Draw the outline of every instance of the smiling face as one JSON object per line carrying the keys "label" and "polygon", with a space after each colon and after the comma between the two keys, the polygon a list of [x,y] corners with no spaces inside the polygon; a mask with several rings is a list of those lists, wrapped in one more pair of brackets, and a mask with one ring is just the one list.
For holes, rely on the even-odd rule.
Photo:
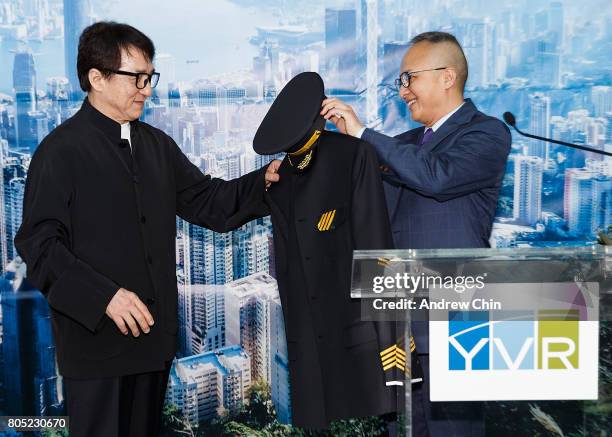
{"label": "smiling face", "polygon": [[[150,85],[142,89],[136,88],[136,78],[124,75],[112,74],[105,78],[96,68],[89,71],[89,78],[92,88],[89,94],[89,98],[94,106],[106,115],[119,123],[123,123],[138,119],[142,113],[145,100],[153,94]],[[140,50],[133,48],[129,51],[122,50],[121,57],[121,64],[118,70],[136,73],[142,72],[151,74],[154,69],[152,64]]]}
{"label": "smiling face", "polygon": [[444,52],[446,44],[434,44],[427,42],[419,42],[410,47],[403,59],[400,69],[400,73],[447,67],[443,70],[431,71],[423,71],[412,76],[409,88],[400,87],[399,95],[408,105],[412,119],[427,126],[431,126],[446,114],[451,111],[463,101],[462,89],[460,90],[456,80],[456,73],[451,60]]}

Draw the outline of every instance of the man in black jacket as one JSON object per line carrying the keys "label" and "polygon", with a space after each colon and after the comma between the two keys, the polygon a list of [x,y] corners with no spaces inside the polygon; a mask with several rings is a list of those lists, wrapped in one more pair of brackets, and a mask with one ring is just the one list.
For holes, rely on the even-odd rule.
{"label": "man in black jacket", "polygon": [[231,230],[251,220],[269,214],[264,201],[265,186],[278,180],[278,161],[233,181],[224,181],[206,176],[188,160],[171,138],[161,131],[137,120],[160,75],[153,70],[154,46],[149,38],[131,26],[101,21],[85,29],[80,39],[77,68],[81,87],[88,94],[80,110],[46,137],[35,152],[29,168],[25,192],[22,224],[15,239],[16,248],[27,264],[28,280],[42,291],[50,304],[59,370],[64,378],[71,436],[156,436],[164,398],[169,367],[175,354],[177,329],[177,296],[175,248],[176,214],[190,222],[220,232]]}

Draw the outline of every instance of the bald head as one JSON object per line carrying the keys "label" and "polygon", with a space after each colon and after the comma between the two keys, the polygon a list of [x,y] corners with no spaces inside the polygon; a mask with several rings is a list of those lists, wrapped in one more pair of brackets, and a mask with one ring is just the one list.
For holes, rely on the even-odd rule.
{"label": "bald head", "polygon": [[418,45],[418,49],[423,49],[423,53],[430,64],[442,67],[452,68],[456,73],[456,87],[463,94],[468,75],[468,65],[463,51],[459,43],[453,35],[445,32],[439,32],[435,31],[422,33],[414,37],[411,41],[412,48]]}

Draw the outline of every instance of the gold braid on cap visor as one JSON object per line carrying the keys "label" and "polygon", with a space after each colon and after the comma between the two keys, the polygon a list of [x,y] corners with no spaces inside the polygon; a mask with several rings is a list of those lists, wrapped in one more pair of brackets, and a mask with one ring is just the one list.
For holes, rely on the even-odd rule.
{"label": "gold braid on cap visor", "polygon": [[[318,139],[321,134],[322,130],[315,130],[315,131],[306,143],[298,150],[294,152],[288,153],[288,158],[289,162],[292,166],[296,167],[301,170],[305,168],[310,163],[312,156],[312,147]],[[308,152],[306,156],[303,157],[300,162],[296,164],[292,161],[291,157],[295,157],[304,154]]]}

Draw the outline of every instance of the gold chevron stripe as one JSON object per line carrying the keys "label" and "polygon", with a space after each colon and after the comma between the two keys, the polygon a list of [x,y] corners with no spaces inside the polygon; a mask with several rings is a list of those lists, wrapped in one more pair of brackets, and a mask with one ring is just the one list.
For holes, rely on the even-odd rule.
{"label": "gold chevron stripe", "polygon": [[394,350],[393,352],[383,355],[381,355],[381,360],[385,360],[391,357],[394,357],[398,355],[396,354]]}
{"label": "gold chevron stripe", "polygon": [[398,359],[405,360],[406,357],[404,353],[399,349],[395,349],[395,350],[388,353],[384,355],[381,355],[381,361],[385,361],[389,359]]}
{"label": "gold chevron stripe", "polygon": [[395,345],[391,348],[387,349],[387,352],[384,351],[380,353],[381,357],[384,359],[389,356],[393,354],[397,354],[403,357],[407,356],[406,355],[404,351],[396,345]]}
{"label": "gold chevron stripe", "polygon": [[335,208],[331,213],[331,215],[326,225],[326,226],[325,230],[329,230],[334,219],[336,212]]}
{"label": "gold chevron stripe", "polygon": [[326,218],[325,218],[323,223],[322,226],[322,230],[326,230],[326,227],[330,217],[331,217],[331,211],[328,211],[326,214]]}
{"label": "gold chevron stripe", "polygon": [[383,355],[385,355],[389,352],[390,352],[396,348],[397,347],[395,344],[382,351],[380,353],[381,357]]}
{"label": "gold chevron stripe", "polygon": [[398,353],[396,352],[384,355],[385,356],[381,356],[381,360],[384,361],[390,358],[395,357],[399,358],[400,359],[405,360],[406,356],[402,354]]}
{"label": "gold chevron stripe", "polygon": [[320,218],[320,219],[317,226],[318,229],[321,230],[321,225],[323,221],[325,214],[323,214]]}
{"label": "gold chevron stripe", "polygon": [[325,231],[329,229],[329,226],[333,217],[334,211],[329,211],[328,214],[327,220],[324,222],[323,229]]}
{"label": "gold chevron stripe", "polygon": [[398,360],[399,359],[395,356],[391,356],[393,357],[386,358],[381,360],[383,366],[393,361],[394,362]]}
{"label": "gold chevron stripe", "polygon": [[325,221],[324,219],[323,224],[322,226],[324,231],[328,230],[327,229],[327,223],[329,223],[329,219],[331,216],[331,211],[327,211],[327,215],[325,217]]}
{"label": "gold chevron stripe", "polygon": [[394,358],[391,358],[382,362],[383,367],[391,363],[400,363],[405,365],[405,360],[393,357]]}
{"label": "gold chevron stripe", "polygon": [[[395,344],[380,352],[383,371],[386,371],[393,368],[397,368],[405,372],[407,371],[406,360],[406,354],[403,349],[396,344]],[[415,350],[414,349],[414,341],[411,336],[411,351]]]}
{"label": "gold chevron stripe", "polygon": [[331,211],[325,213],[325,218],[321,226],[321,230],[324,231],[326,230],[326,227],[329,219],[331,215]]}
{"label": "gold chevron stripe", "polygon": [[392,363],[383,367],[384,372],[385,371],[392,368],[396,367],[403,371],[405,371],[406,368],[404,364],[396,363]]}
{"label": "gold chevron stripe", "polygon": [[387,364],[394,363],[395,363],[395,357],[392,357],[387,360],[384,360],[382,363],[382,364],[384,368]]}
{"label": "gold chevron stripe", "polygon": [[384,372],[385,371],[391,368],[395,367],[395,363],[392,363],[388,365],[383,367]]}
{"label": "gold chevron stripe", "polygon": [[318,226],[318,228],[321,232],[323,229],[323,225],[326,220],[329,213],[327,212],[325,213],[323,213],[321,217]]}

